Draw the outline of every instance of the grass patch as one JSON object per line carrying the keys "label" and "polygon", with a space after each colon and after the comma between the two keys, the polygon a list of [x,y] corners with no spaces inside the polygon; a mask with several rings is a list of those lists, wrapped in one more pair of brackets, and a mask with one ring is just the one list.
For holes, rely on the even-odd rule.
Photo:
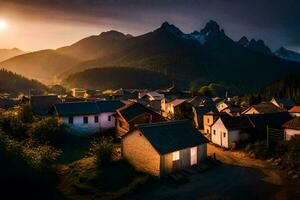
{"label": "grass patch", "polygon": [[81,199],[94,198],[106,200],[110,200],[119,198],[130,193],[134,191],[139,187],[143,185],[148,183],[152,178],[151,176],[138,172],[125,160],[115,160],[110,163],[104,167],[100,169],[96,167],[95,161],[95,157],[89,157],[80,160],[71,164],[67,166],[62,174],[63,183],[60,188],[67,198],[74,199]]}

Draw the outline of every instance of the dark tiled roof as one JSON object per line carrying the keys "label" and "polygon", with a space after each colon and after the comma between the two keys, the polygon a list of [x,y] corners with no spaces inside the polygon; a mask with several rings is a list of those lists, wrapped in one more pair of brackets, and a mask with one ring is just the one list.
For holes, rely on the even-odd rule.
{"label": "dark tiled roof", "polygon": [[39,116],[47,115],[49,111],[54,104],[61,103],[61,101],[58,97],[57,95],[49,95],[47,96],[31,96],[30,100],[31,104],[33,110],[36,115],[41,115]]}
{"label": "dark tiled roof", "polygon": [[205,105],[207,106],[202,106],[194,107],[195,110],[198,117],[201,117],[205,114],[210,112],[214,113],[218,113],[218,111],[214,105]]}
{"label": "dark tiled roof", "polygon": [[136,128],[140,130],[142,133],[153,146],[160,154],[164,154],[203,144],[208,143],[208,140],[188,121],[185,120],[181,121],[174,121],[162,122],[150,124],[145,124],[137,125]]}
{"label": "dark tiled roof", "polygon": [[276,106],[272,103],[268,102],[262,102],[262,103],[255,105],[251,106],[260,113],[262,114],[269,113],[281,112],[283,110],[281,110]]}
{"label": "dark tiled roof", "polygon": [[261,114],[247,115],[257,130],[265,130],[267,125],[270,129],[271,128],[281,129],[282,125],[286,122],[292,119],[291,115],[287,112],[280,112],[276,113]]}
{"label": "dark tiled roof", "polygon": [[59,116],[73,116],[86,115],[90,115],[99,114],[100,112],[100,111],[96,103],[94,102],[69,102],[67,103],[63,103],[55,104],[54,106]]}
{"label": "dark tiled roof", "polygon": [[253,125],[247,116],[242,116],[232,117],[227,115],[223,115],[219,117],[223,123],[225,127],[229,130],[234,130],[249,129],[254,128]]}
{"label": "dark tiled roof", "polygon": [[292,101],[287,99],[280,99],[274,98],[275,101],[279,104],[281,104],[285,107],[291,107],[295,105],[296,104]]}
{"label": "dark tiled roof", "polygon": [[110,101],[98,101],[96,102],[98,107],[100,111],[100,112],[104,113],[102,112],[117,112],[115,111],[125,105],[124,103],[119,100],[112,100]]}
{"label": "dark tiled roof", "polygon": [[300,130],[300,117],[297,117],[283,124],[282,128],[283,126],[283,128],[294,129]]}
{"label": "dark tiled roof", "polygon": [[147,112],[152,114],[159,115],[159,114],[145,106],[139,103],[134,103],[127,105],[119,109],[118,110],[118,111],[126,121],[130,121],[139,116]]}

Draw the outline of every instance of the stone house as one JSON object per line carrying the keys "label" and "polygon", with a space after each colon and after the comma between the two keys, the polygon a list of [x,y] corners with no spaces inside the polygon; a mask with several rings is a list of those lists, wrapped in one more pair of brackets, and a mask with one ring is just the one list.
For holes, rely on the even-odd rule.
{"label": "stone house", "polygon": [[125,135],[122,139],[122,154],[137,170],[148,173],[152,175],[160,177],[198,164],[207,158],[207,146],[208,140],[188,121],[184,120],[182,121],[171,121],[137,125],[134,129]]}

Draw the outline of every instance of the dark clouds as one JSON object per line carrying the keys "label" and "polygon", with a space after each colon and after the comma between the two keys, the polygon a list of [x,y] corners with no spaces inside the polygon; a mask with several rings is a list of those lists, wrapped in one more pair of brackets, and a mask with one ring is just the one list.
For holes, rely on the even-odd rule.
{"label": "dark clouds", "polygon": [[201,28],[207,20],[213,19],[219,22],[227,34],[237,40],[244,35],[250,37],[261,38],[265,40],[267,44],[273,48],[281,46],[287,46],[300,49],[300,1],[292,0],[286,0],[284,1],[276,0],[191,0],[88,0],[16,0],[4,1],[0,0],[0,13],[13,14],[25,19],[45,21],[45,20],[66,23],[100,25],[107,25],[113,28],[126,31],[135,34],[140,34],[158,27],[162,21],[170,21],[186,32]]}

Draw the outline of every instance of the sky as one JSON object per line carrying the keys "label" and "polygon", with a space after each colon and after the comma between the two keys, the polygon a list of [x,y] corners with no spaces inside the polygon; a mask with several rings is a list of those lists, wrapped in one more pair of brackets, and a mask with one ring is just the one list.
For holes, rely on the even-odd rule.
{"label": "sky", "polygon": [[19,48],[28,51],[34,51],[44,49],[53,49],[71,44],[85,37],[92,35],[97,35],[104,31],[112,30],[116,30],[134,35],[140,35],[158,28],[162,22],[167,21],[177,26],[184,32],[191,32],[195,30],[200,30],[208,20],[216,20],[229,36],[236,41],[244,35],[249,38],[262,39],[274,50],[282,46],[295,50],[300,52],[300,1],[296,0],[201,0],[0,0],[0,22],[5,22],[5,28],[0,29],[0,48]]}

